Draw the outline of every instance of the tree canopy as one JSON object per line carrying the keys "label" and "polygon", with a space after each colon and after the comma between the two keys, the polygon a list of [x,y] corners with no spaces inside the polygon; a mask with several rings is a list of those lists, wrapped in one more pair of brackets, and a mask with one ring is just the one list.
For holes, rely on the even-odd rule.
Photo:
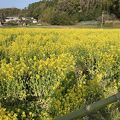
{"label": "tree canopy", "polygon": [[84,20],[94,20],[101,16],[102,11],[106,11],[110,14],[115,14],[117,18],[120,18],[120,1],[118,0],[41,0],[41,1],[30,4],[29,5],[28,7],[22,10],[16,9],[18,8],[5,9],[1,9],[0,12],[1,14],[1,12],[5,14],[7,16],[21,15],[26,16],[31,16],[46,23],[53,24],[61,25],[66,24],[74,24],[77,22]]}

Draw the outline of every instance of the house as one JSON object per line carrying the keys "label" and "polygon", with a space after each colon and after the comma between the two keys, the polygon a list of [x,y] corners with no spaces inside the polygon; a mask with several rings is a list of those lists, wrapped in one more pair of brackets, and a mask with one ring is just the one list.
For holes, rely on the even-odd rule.
{"label": "house", "polygon": [[20,20],[19,17],[6,17],[5,20],[5,22],[18,21]]}
{"label": "house", "polygon": [[18,25],[27,26],[33,23],[33,24],[37,23],[37,20],[32,17],[22,17],[15,16],[11,17],[6,17],[4,21],[0,18],[0,26],[4,25],[2,24],[7,25]]}
{"label": "house", "polygon": [[22,20],[25,21],[29,21],[29,23],[35,23],[33,24],[37,23],[37,20],[32,17],[22,17]]}
{"label": "house", "polygon": [[39,22],[35,19],[33,19],[33,21],[34,24],[37,23]]}
{"label": "house", "polygon": [[111,15],[107,13],[103,13],[102,16],[98,17],[97,20],[98,22],[102,22],[103,20],[104,23],[108,23],[117,19],[115,15],[113,14],[111,14]]}

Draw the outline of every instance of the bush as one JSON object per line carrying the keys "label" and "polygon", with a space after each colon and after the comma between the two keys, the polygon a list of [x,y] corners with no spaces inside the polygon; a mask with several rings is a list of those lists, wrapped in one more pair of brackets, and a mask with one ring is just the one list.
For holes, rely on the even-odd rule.
{"label": "bush", "polygon": [[69,15],[65,12],[55,12],[52,17],[51,20],[51,24],[54,25],[71,25],[76,23],[76,18],[74,18],[74,17]]}

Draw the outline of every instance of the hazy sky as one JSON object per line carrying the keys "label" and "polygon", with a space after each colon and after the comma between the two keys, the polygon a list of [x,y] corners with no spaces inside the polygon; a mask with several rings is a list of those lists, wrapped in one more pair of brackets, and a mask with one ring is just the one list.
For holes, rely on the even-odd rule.
{"label": "hazy sky", "polygon": [[9,8],[13,7],[22,8],[26,7],[31,3],[36,2],[41,0],[0,0],[0,8]]}

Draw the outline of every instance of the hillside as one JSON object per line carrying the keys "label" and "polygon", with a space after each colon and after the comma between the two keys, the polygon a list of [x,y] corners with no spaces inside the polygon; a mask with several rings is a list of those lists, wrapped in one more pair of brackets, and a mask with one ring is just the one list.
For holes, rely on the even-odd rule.
{"label": "hillside", "polygon": [[91,20],[95,20],[100,16],[101,16],[102,11],[104,11],[108,14],[112,15],[114,14],[119,20],[120,16],[120,1],[118,0],[103,0],[102,2],[99,0],[61,0],[41,0],[43,1],[36,2],[31,4],[22,10],[16,8],[2,9],[1,8],[0,13],[4,14],[4,16],[13,16],[17,15],[22,16],[31,16],[35,18],[44,23],[46,23],[56,25],[66,25],[73,24],[77,23],[81,21]]}

